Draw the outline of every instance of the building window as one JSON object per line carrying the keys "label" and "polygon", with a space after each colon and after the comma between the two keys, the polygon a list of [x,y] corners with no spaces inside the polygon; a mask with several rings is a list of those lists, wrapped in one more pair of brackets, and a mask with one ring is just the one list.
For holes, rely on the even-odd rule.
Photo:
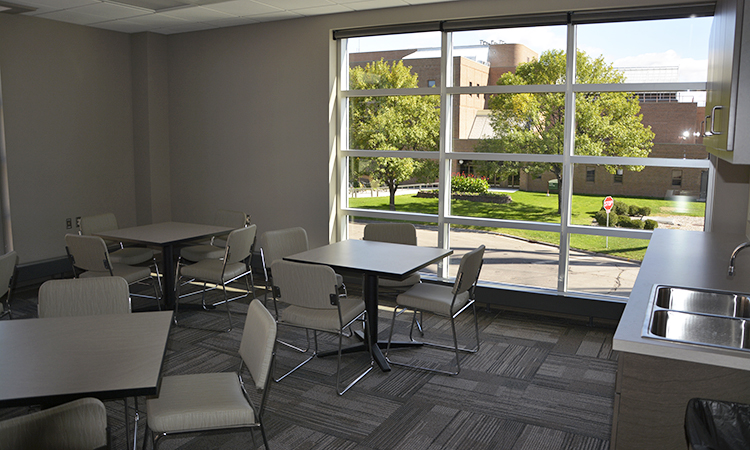
{"label": "building window", "polygon": [[[674,55],[670,42],[708,42],[712,19],[706,9],[693,15],[693,6],[685,6],[671,19],[642,20],[649,15],[606,17],[576,21],[576,14],[544,15],[539,26],[505,17],[494,29],[483,20],[480,29],[468,30],[466,23],[440,22],[434,31],[372,36],[370,28],[357,37],[351,29],[341,39],[341,120],[338,138],[341,171],[336,184],[367,177],[382,186],[378,193],[340,189],[340,238],[353,235],[364,220],[400,220],[418,223],[431,232],[419,245],[466,248],[461,236],[468,229],[491,230],[491,235],[507,235],[545,244],[543,249],[531,246],[511,264],[535,264],[539,271],[533,277],[507,278],[522,270],[501,268],[483,272],[482,281],[525,285],[562,292],[585,292],[591,295],[628,297],[630,289],[593,287],[583,279],[590,273],[590,260],[573,254],[574,249],[636,261],[644,255],[649,235],[642,230],[599,226],[591,211],[598,211],[605,196],[633,205],[645,197],[664,202],[664,177],[671,172],[673,186],[702,185],[691,177],[711,168],[701,141],[674,140],[686,129],[699,129],[698,118],[705,116],[706,70],[687,71],[670,60],[669,67],[655,67],[645,55]],[[456,178],[484,179],[492,189],[491,195],[508,195],[511,208],[483,202],[481,207],[450,195]],[[388,71],[419,80],[383,87],[381,67],[375,69],[371,62],[384,60]],[[704,62],[708,60],[707,47],[683,46],[677,58]],[[455,275],[457,258],[433,271],[439,279],[449,279]],[[428,196],[439,196],[418,205],[410,200],[420,188]],[[546,36],[542,45],[539,40],[504,41],[505,36]],[[656,36],[669,29],[668,39],[630,40],[625,36]],[[623,50],[609,46],[607,36],[620,36]],[[511,251],[492,241],[487,251]],[[578,65],[575,79],[567,79],[569,65]],[[614,175],[601,176],[596,181],[596,166]],[[453,55],[453,64],[446,64],[439,55]],[[640,92],[628,92],[627,83],[636,85]],[[629,185],[623,185],[624,171],[628,171]],[[424,91],[424,84],[441,89]],[[560,69],[554,75],[544,68]]]}
{"label": "building window", "polygon": [[594,183],[595,181],[595,167],[589,165],[586,169],[586,182],[590,183]]}
{"label": "building window", "polygon": [[681,170],[672,170],[672,178],[671,183],[672,187],[682,188],[683,171]]}

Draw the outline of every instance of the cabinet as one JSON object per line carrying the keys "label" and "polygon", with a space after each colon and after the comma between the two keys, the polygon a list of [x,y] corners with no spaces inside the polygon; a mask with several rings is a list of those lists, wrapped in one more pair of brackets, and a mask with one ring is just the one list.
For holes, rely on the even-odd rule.
{"label": "cabinet", "polygon": [[[706,114],[704,122],[704,143],[709,152],[735,164],[750,164],[750,92],[747,92],[750,87],[750,10],[744,10],[744,0],[718,0],[710,36],[709,51]],[[743,28],[748,32],[743,35]]]}

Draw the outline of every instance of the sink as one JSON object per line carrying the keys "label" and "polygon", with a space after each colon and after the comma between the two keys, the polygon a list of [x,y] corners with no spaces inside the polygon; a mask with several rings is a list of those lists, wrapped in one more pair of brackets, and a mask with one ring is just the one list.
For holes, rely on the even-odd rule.
{"label": "sink", "polygon": [[716,291],[685,287],[657,285],[652,289],[648,314],[645,320],[642,337],[709,346],[750,351],[750,330],[750,295],[723,291]]}
{"label": "sink", "polygon": [[655,291],[655,305],[660,308],[698,313],[735,317],[750,317],[750,298],[745,295],[724,292],[693,289],[665,286],[658,286]]}

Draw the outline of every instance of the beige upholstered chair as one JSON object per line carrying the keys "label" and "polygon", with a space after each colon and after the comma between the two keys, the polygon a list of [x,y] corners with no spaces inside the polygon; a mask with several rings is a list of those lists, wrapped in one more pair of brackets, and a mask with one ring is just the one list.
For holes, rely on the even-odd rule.
{"label": "beige upholstered chair", "polygon": [[[229,372],[167,376],[162,379],[158,398],[147,399],[147,419],[146,441],[152,440],[155,449],[161,438],[174,434],[245,428],[259,428],[266,449],[269,449],[262,420],[269,389],[274,356],[277,327],[275,321],[259,300],[254,299],[249,306],[239,351],[241,362],[238,372]],[[262,390],[259,405],[255,405],[248,395],[242,375],[243,364],[247,367],[257,390]]]}
{"label": "beige upholstered chair", "polygon": [[[480,343],[474,295],[476,285],[482,265],[485,247],[483,245],[463,255],[453,287],[429,283],[419,283],[403,293],[398,295],[396,301],[397,307],[394,311],[388,343],[385,354],[390,363],[420,369],[453,375],[457,375],[460,371],[460,351],[475,353],[479,348]],[[425,311],[450,319],[454,346],[448,346],[425,342],[426,345],[455,351],[456,361],[456,371],[440,370],[428,367],[418,366],[392,361],[389,356],[389,352],[398,308],[406,308],[416,311]],[[470,307],[473,309],[476,338],[476,347],[472,349],[459,348],[456,333],[455,318]],[[415,321],[413,318],[410,330],[410,339],[414,341],[412,336]]]}
{"label": "beige upholstered chair", "polygon": [[148,281],[152,284],[154,291],[154,297],[133,293],[132,296],[151,298],[155,299],[157,307],[161,310],[161,304],[159,296],[158,282],[152,275],[149,267],[135,266],[112,262],[106,245],[102,238],[95,236],[68,234],[65,237],[66,247],[73,269],[75,278],[86,278],[118,276],[123,278],[131,285]]}
{"label": "beige upholstered chair", "polygon": [[0,297],[7,295],[5,299],[5,308],[0,303],[0,318],[6,316],[12,319],[10,299],[11,301],[12,286],[14,279],[18,260],[18,256],[15,251],[10,251],[0,257]]}
{"label": "beige upholstered chair", "polygon": [[[226,241],[217,237],[214,237],[210,240],[197,245],[185,247],[180,250],[180,258],[188,261],[195,262],[205,259],[221,259],[224,255],[224,249],[226,245]],[[216,213],[214,220],[214,225],[218,226],[229,227],[235,229],[242,228],[248,225],[248,217],[244,212],[220,209]]]}
{"label": "beige upholstered chair", "polygon": [[[203,283],[203,289],[192,294],[201,293],[201,301],[204,309],[208,309],[205,300],[206,291],[215,288],[208,288],[206,284],[211,283],[217,287],[221,286],[223,293],[223,301],[212,304],[214,306],[225,303],[229,321],[229,332],[232,328],[232,319],[228,302],[246,297],[253,291],[247,278],[252,276],[252,271],[249,262],[256,234],[257,226],[253,224],[246,227],[237,229],[232,231],[227,238],[227,244],[224,250],[225,254],[222,259],[205,259],[190,265],[179,266],[175,310],[175,323],[177,323],[177,316],[180,300],[181,278],[196,280]],[[227,284],[244,277],[247,290],[243,294],[229,299],[227,295]]]}
{"label": "beige upholstered chair", "polygon": [[83,398],[64,404],[0,422],[0,448],[6,449],[23,450],[53,449],[60,450],[79,450],[109,448],[106,408],[100,400],[93,398]]}
{"label": "beige upholstered chair", "polygon": [[86,278],[45,281],[41,286],[38,295],[38,318],[108,314],[123,314],[131,312],[131,306],[128,283],[124,278],[117,276],[110,277]]}
{"label": "beige upholstered chair", "polygon": [[336,274],[330,267],[322,265],[304,264],[280,260],[272,263],[274,300],[287,304],[278,319],[278,324],[307,329],[313,332],[314,348],[309,357],[275,381],[280,381],[314,358],[318,354],[317,331],[338,334],[338,350],[336,388],[341,396],[372,369],[372,357],[369,367],[345,387],[341,389],[341,358],[344,329],[365,315],[365,305],[362,299],[351,299],[339,293]]}

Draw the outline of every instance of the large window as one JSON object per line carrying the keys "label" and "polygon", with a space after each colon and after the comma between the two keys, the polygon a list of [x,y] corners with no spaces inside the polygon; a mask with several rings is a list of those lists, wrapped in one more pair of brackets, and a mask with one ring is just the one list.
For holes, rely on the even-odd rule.
{"label": "large window", "polygon": [[[488,247],[481,282],[621,300],[629,295],[654,227],[703,230],[710,166],[700,133],[704,110],[711,11],[682,8],[649,11],[587,12],[519,18],[494,18],[443,22],[432,31],[400,33],[394,27],[381,33],[348,31],[337,36],[340,52],[340,181],[338,218],[347,237],[357,237],[368,220],[408,221],[417,224],[420,244],[455,249],[449,263],[427,269],[439,278],[451,278],[462,253],[482,243]],[[602,207],[604,197],[613,196],[616,204],[608,214]]]}

